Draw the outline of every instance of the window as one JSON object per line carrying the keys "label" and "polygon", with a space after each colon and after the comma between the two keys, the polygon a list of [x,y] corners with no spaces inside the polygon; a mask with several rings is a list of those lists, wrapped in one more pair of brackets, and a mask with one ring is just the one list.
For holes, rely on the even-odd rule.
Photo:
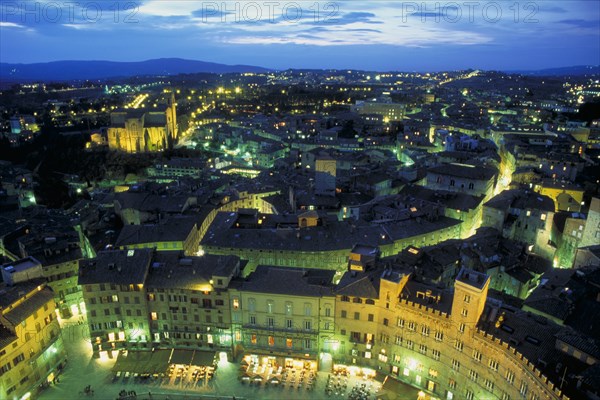
{"label": "window", "polygon": [[308,331],[310,331],[312,327],[312,324],[310,320],[305,320],[304,323],[304,329]]}
{"label": "window", "polygon": [[341,317],[343,318],[347,318],[347,312],[346,310],[342,310],[341,313]]}
{"label": "window", "polygon": [[252,315],[249,317],[249,321],[250,325],[256,325],[256,316]]}
{"label": "window", "polygon": [[347,296],[341,296],[341,299],[339,299],[343,302],[350,302],[350,298]]}
{"label": "window", "polygon": [[395,336],[395,344],[398,345],[402,345],[403,340],[402,336]]}
{"label": "window", "polygon": [[253,344],[257,344],[257,336],[256,334],[252,334],[251,337],[251,343]]}
{"label": "window", "polygon": [[239,299],[236,297],[234,297],[233,300],[233,309],[235,310],[239,309]]}
{"label": "window", "polygon": [[268,317],[267,320],[267,326],[270,327],[274,327],[274,318],[272,317]]}
{"label": "window", "polygon": [[468,389],[467,388],[465,396],[466,400],[474,400],[474,392]]}
{"label": "window", "polygon": [[464,343],[462,341],[458,340],[455,343],[455,349],[459,350],[457,351],[462,351],[464,347]]}
{"label": "window", "polygon": [[13,365],[16,367],[18,363],[19,363],[25,359],[24,354],[22,353],[13,359]]}
{"label": "window", "polygon": [[292,315],[293,309],[292,303],[291,302],[287,302],[285,305],[286,311],[286,315]]}
{"label": "window", "polygon": [[436,331],[435,334],[435,340],[438,341],[442,341],[443,339],[443,332],[441,331]]}
{"label": "window", "polygon": [[271,314],[272,312],[273,314],[273,309],[274,305],[272,300],[268,300],[267,303],[267,313]]}
{"label": "window", "polygon": [[458,371],[460,370],[460,362],[458,360],[454,359],[452,361],[452,369]]}
{"label": "window", "polygon": [[422,326],[422,330],[421,332],[423,336],[429,336],[430,331],[428,326],[424,325]]}
{"label": "window", "polygon": [[459,332],[464,333],[465,331],[465,324],[463,323],[462,322],[459,326]]}
{"label": "window", "polygon": [[454,379],[450,378],[448,383],[448,387],[451,389],[456,389],[456,381]]}
{"label": "window", "polygon": [[426,354],[427,352],[427,346],[422,344],[420,344],[419,347],[419,352],[422,354]]}
{"label": "window", "polygon": [[309,349],[311,348],[311,340],[309,339],[304,339],[304,348],[308,350]]}
{"label": "window", "polygon": [[432,352],[432,356],[434,360],[438,360],[438,361],[440,360],[440,356],[441,354],[439,350],[433,349]]}
{"label": "window", "polygon": [[386,318],[383,319],[383,324],[384,326],[388,326],[389,324],[389,320]]}
{"label": "window", "polygon": [[155,321],[156,320],[158,319],[158,316],[156,312],[152,312],[151,315],[151,320]]}
{"label": "window", "polygon": [[374,318],[374,315],[372,314],[368,314],[368,320],[369,322],[373,322]]}
{"label": "window", "polygon": [[473,352],[473,359],[476,361],[481,362],[482,358],[482,353],[477,350],[474,349]]}
{"label": "window", "polygon": [[492,359],[490,359],[489,362],[489,368],[496,372],[498,371],[498,367],[499,365],[497,361]]}
{"label": "window", "polygon": [[471,297],[470,295],[466,294],[464,296],[464,303],[468,303],[466,304],[470,303]]}
{"label": "window", "polygon": [[251,298],[249,299],[248,300],[248,308],[250,312],[255,312],[256,307],[256,303],[255,299]]}
{"label": "window", "polygon": [[467,317],[468,315],[468,310],[465,308],[463,308],[461,312],[461,314],[463,317]]}
{"label": "window", "polygon": [[469,372],[469,377],[472,381],[476,382],[478,378],[478,374],[475,370],[471,369]]}
{"label": "window", "polygon": [[293,327],[293,321],[291,319],[287,319],[286,322],[286,328],[288,329],[292,329]]}
{"label": "window", "polygon": [[412,340],[408,340],[406,341],[407,347],[407,348],[412,350],[414,347],[414,342]]}
{"label": "window", "polygon": [[527,393],[528,387],[526,383],[526,382],[523,381],[520,386],[519,393],[523,396],[525,396]]}
{"label": "window", "polygon": [[293,342],[291,338],[287,338],[286,341],[286,347],[288,348],[292,348],[293,346]]}
{"label": "window", "polygon": [[415,331],[416,328],[416,324],[412,321],[408,323],[408,329],[412,331]]}
{"label": "window", "polygon": [[273,345],[274,347],[275,343],[274,336],[268,336],[268,345],[272,347]]}
{"label": "window", "polygon": [[505,376],[508,383],[512,384],[514,383],[515,375],[511,370],[507,370]]}
{"label": "window", "polygon": [[494,385],[493,381],[489,380],[490,379],[485,379],[485,384],[486,388],[489,392],[493,392],[494,386]]}
{"label": "window", "polygon": [[308,303],[304,305],[305,316],[311,316],[312,311],[312,307],[310,303],[309,305]]}
{"label": "window", "polygon": [[360,318],[360,313],[358,312],[354,312],[354,318],[355,320],[359,320]]}
{"label": "window", "polygon": [[325,316],[327,317],[331,317],[331,309],[330,307],[326,307],[325,310]]}
{"label": "window", "polygon": [[397,326],[401,328],[404,328],[405,322],[405,320],[401,318],[398,318],[397,322]]}
{"label": "window", "polygon": [[438,377],[438,371],[432,368],[430,368],[428,372],[430,377],[431,377],[435,378]]}

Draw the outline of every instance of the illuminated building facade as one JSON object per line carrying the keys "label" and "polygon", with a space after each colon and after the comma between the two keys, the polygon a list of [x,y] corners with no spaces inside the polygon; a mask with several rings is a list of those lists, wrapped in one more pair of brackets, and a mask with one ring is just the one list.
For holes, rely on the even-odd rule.
{"label": "illuminated building facade", "polygon": [[201,246],[205,253],[238,256],[248,262],[245,272],[250,271],[258,265],[269,265],[329,269],[341,272],[345,271],[350,251],[357,242],[380,247],[383,256],[394,255],[410,245],[420,247],[436,244],[445,240],[460,237],[461,221],[441,216],[432,219],[426,218],[416,218],[389,224],[355,225],[350,221],[317,221],[316,226],[302,226],[302,217],[283,226],[280,221],[284,216],[258,216],[262,223],[254,227],[238,227],[240,216],[234,212],[219,212],[203,236]]}
{"label": "illuminated building facade", "polygon": [[168,103],[164,110],[159,111],[142,109],[126,109],[111,113],[111,124],[108,130],[108,144],[110,149],[132,153],[162,151],[171,147],[177,136],[176,107],[173,93]]}
{"label": "illuminated building facade", "polygon": [[99,253],[97,259],[81,261],[80,282],[84,291],[92,342],[96,354],[109,350],[155,348],[203,348],[265,357],[301,360],[317,363],[332,362],[379,370],[442,399],[565,399],[560,390],[551,383],[558,379],[551,366],[557,356],[566,357],[555,344],[558,337],[565,337],[564,327],[530,313],[513,308],[487,295],[491,280],[488,275],[465,268],[459,270],[452,288],[442,288],[419,281],[410,266],[394,266],[379,259],[378,248],[367,245],[353,247],[345,273],[336,285],[334,271],[318,269],[260,266],[245,278],[241,278],[239,258],[232,256],[214,256],[188,257],[179,252],[156,252],[150,249],[116,250]]}
{"label": "illuminated building facade", "polygon": [[239,282],[231,292],[231,310],[236,354],[241,353],[251,353],[263,355],[316,360],[320,351],[326,351],[334,332],[334,312],[335,300],[332,281],[335,272],[322,270],[260,266],[245,279]]}
{"label": "illuminated building facade", "polygon": [[53,292],[45,286],[44,280],[33,280],[17,283],[13,286],[2,287],[0,291],[0,398],[11,400],[16,399],[28,398],[36,393],[42,387],[53,381],[66,362],[66,355],[57,318],[57,308]]}
{"label": "illuminated building facade", "polygon": [[229,351],[231,343],[231,323],[227,290],[230,280],[239,273],[239,258],[217,256],[189,257],[178,251],[156,252],[152,249],[130,249],[100,252],[95,259],[83,260],[80,265],[79,283],[83,289],[83,295],[86,305],[92,343],[95,354],[120,349],[141,349],[159,346],[166,347],[226,347]]}

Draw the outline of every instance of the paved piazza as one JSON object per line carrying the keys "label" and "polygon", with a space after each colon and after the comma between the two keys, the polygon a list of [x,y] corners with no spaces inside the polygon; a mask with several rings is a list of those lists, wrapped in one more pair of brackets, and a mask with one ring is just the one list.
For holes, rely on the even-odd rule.
{"label": "paved piazza", "polygon": [[[61,321],[63,328],[62,335],[68,355],[68,365],[59,377],[59,381],[41,392],[38,398],[42,400],[95,399],[150,399],[154,400],[199,399],[271,399],[275,400],[286,399],[399,399],[418,399],[418,390],[406,385],[395,385],[395,393],[381,392],[381,383],[374,380],[355,377],[348,377],[345,388],[326,392],[328,378],[337,384],[336,377],[328,371],[318,371],[313,390],[308,391],[304,386],[300,389],[295,386],[275,384],[267,384],[255,385],[240,381],[240,366],[241,358],[235,362],[220,361],[214,378],[207,383],[193,385],[166,379],[141,381],[137,378],[115,378],[112,368],[116,359],[101,359],[93,358],[89,337],[87,323],[80,322],[77,317]],[[90,385],[90,391],[86,394],[85,387]]]}

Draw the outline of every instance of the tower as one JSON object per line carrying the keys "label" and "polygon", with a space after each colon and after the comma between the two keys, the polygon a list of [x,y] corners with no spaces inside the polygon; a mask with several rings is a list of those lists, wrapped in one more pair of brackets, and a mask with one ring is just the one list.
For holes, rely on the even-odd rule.
{"label": "tower", "polygon": [[336,160],[328,156],[319,156],[315,162],[315,193],[319,195],[335,196],[336,182]]}
{"label": "tower", "polygon": [[172,144],[177,140],[178,136],[177,122],[176,113],[176,104],[174,92],[172,91],[169,98],[167,102],[166,117],[167,115],[167,125],[169,133],[168,141]]}
{"label": "tower", "polygon": [[490,277],[485,274],[462,267],[455,281],[454,296],[452,305],[451,318],[455,327],[457,328],[459,332],[463,332],[467,329],[470,331],[475,328],[484,309],[485,305],[490,281]]}

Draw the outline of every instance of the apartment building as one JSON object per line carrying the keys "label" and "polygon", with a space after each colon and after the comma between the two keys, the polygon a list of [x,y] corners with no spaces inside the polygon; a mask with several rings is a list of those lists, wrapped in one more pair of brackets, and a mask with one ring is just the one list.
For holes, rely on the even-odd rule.
{"label": "apartment building", "polygon": [[44,386],[53,380],[64,366],[67,359],[57,318],[57,307],[54,294],[46,285],[43,279],[35,279],[28,281],[16,283],[11,286],[0,286],[0,398],[9,400],[27,398],[33,396]]}
{"label": "apartment building", "polygon": [[335,272],[325,270],[264,266],[260,266],[245,279],[232,282],[231,299],[231,311],[236,354],[248,353],[266,356],[316,361],[320,351],[328,351],[334,331],[335,300],[332,282]]}

